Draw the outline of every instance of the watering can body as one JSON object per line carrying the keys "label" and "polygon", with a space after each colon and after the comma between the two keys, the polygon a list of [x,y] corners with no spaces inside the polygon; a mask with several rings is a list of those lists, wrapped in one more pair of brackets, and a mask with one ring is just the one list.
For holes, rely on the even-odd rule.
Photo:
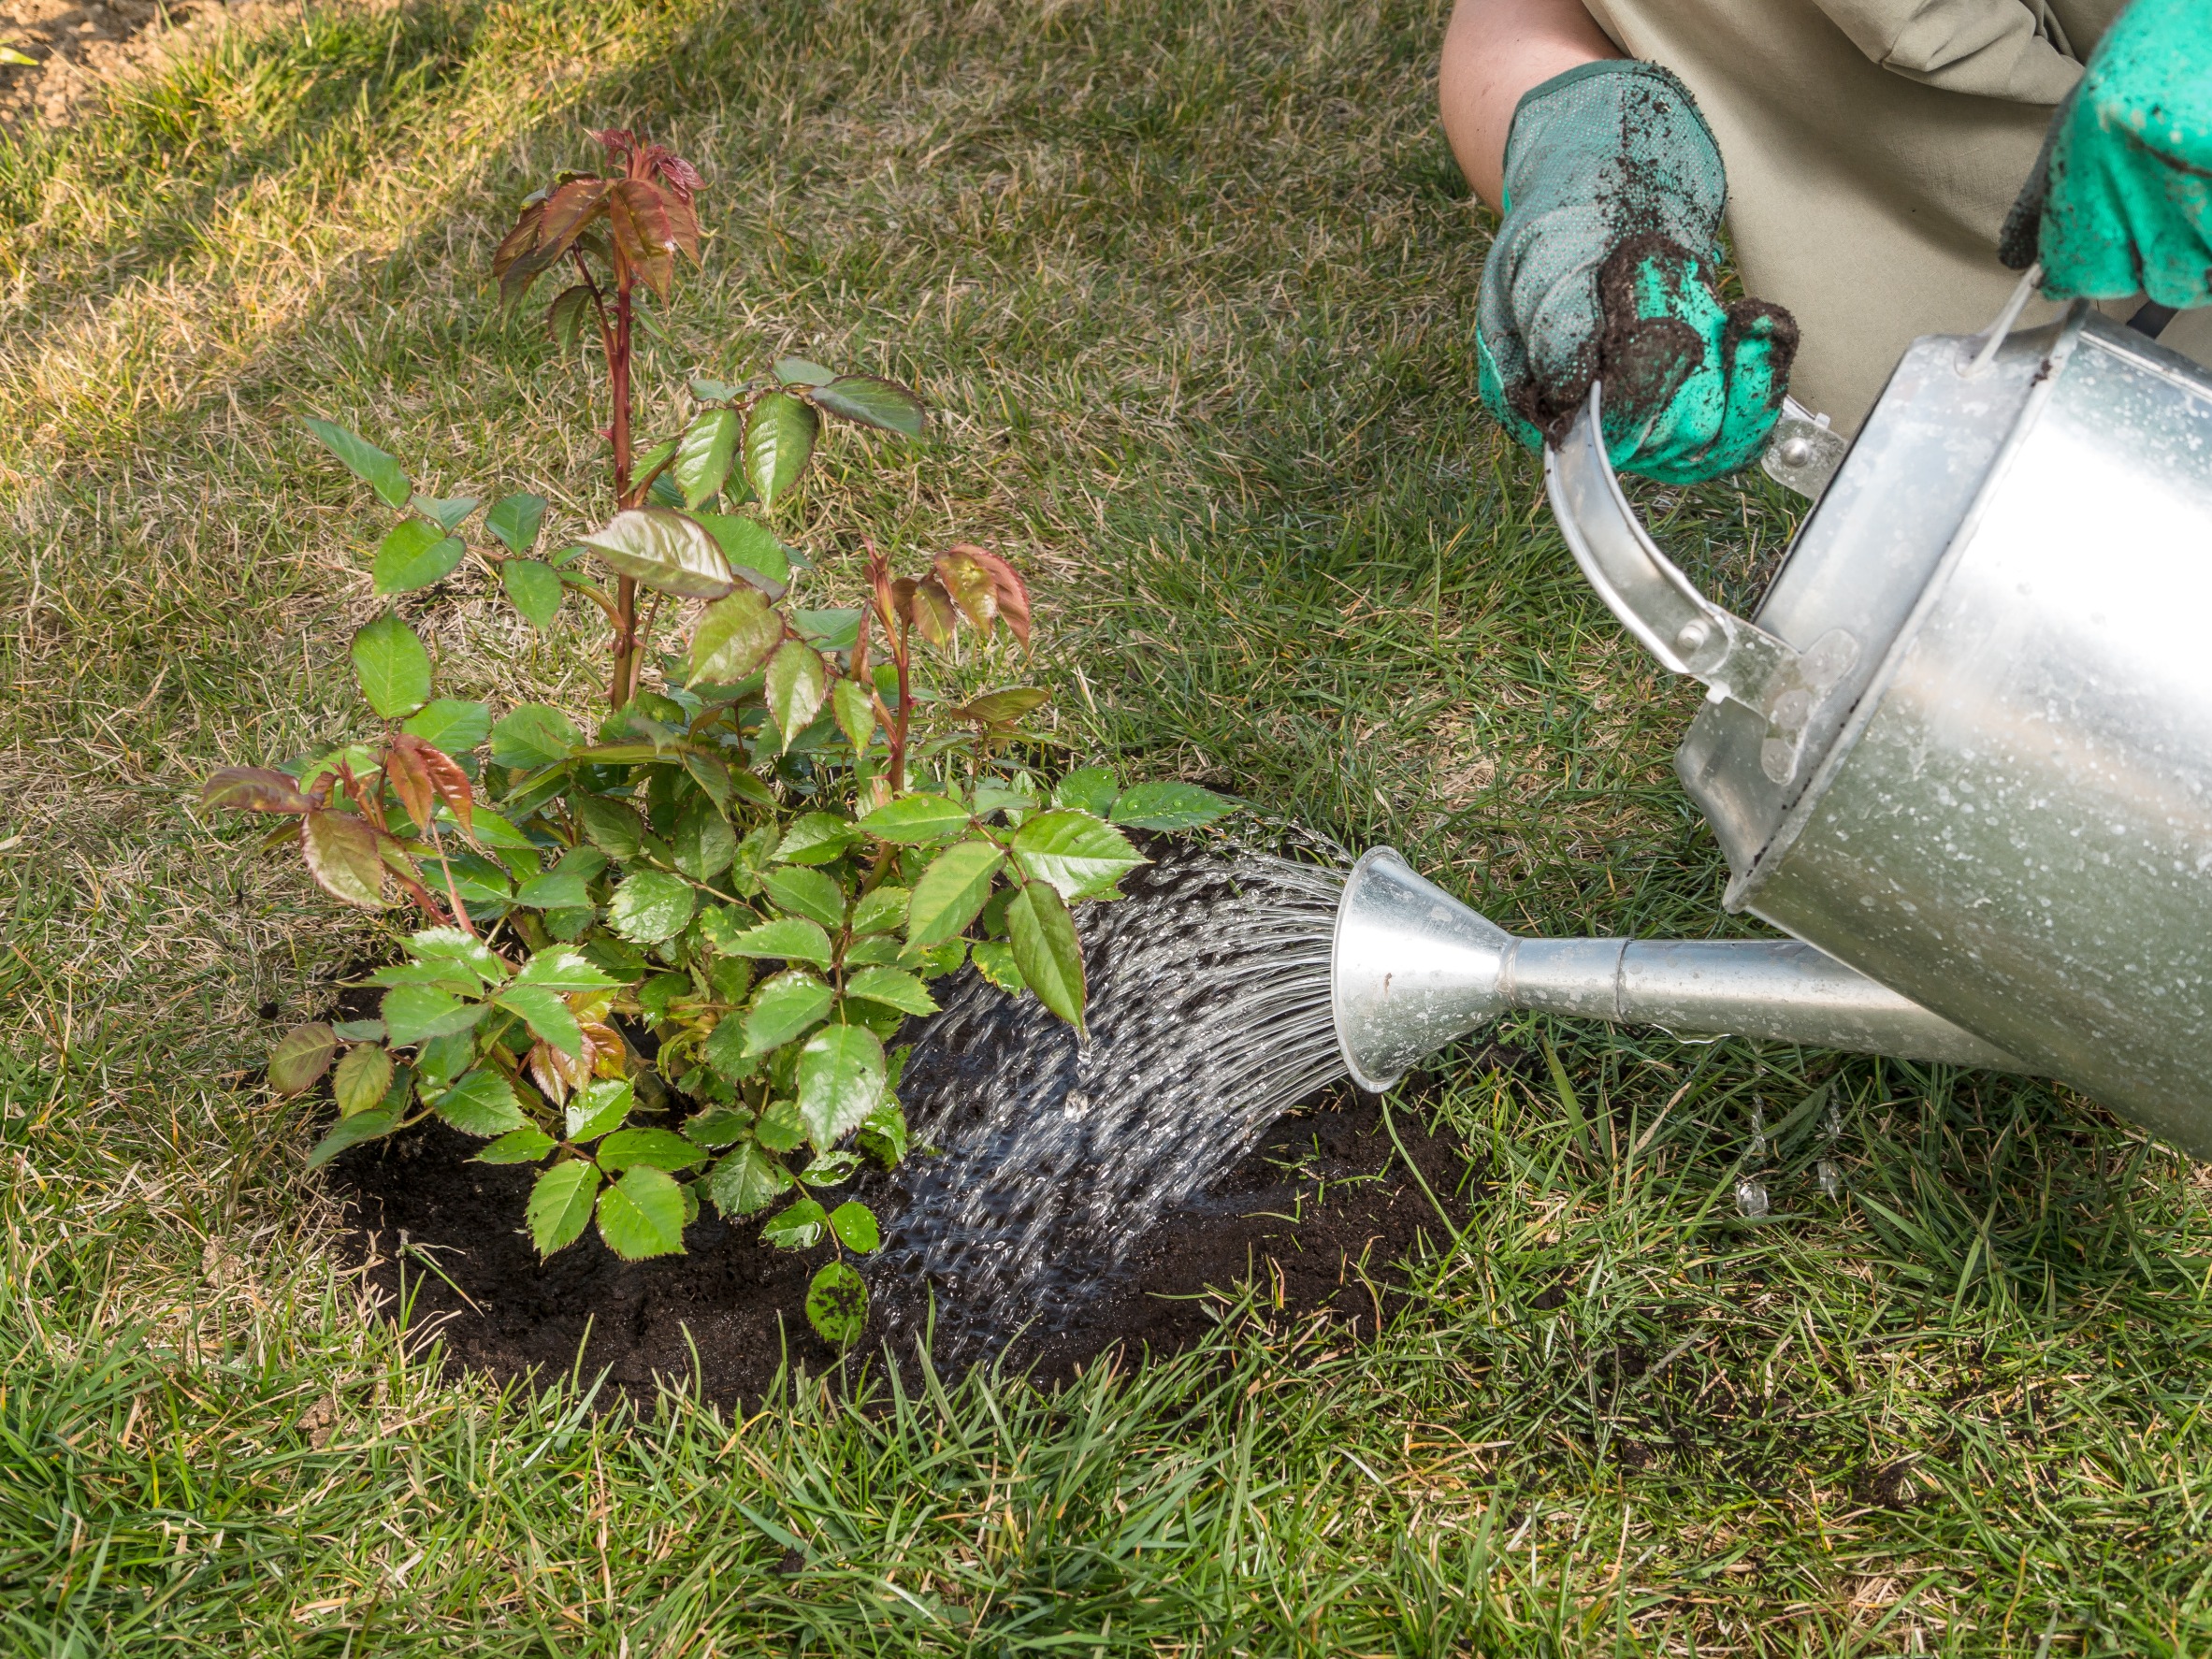
{"label": "watering can body", "polygon": [[1607,464],[1594,403],[1546,460],[1551,497],[1576,558],[1621,619],[1667,667],[1704,679],[1710,691],[1676,757],[1679,775],[1713,827],[1732,870],[1725,903],[1760,917],[2024,1063],[2072,1084],[2199,1156],[2212,1156],[2212,376],[2080,305],[2049,328],[1916,341],[1801,529],[1756,620],[1738,619],[1705,600],[1646,536]]}

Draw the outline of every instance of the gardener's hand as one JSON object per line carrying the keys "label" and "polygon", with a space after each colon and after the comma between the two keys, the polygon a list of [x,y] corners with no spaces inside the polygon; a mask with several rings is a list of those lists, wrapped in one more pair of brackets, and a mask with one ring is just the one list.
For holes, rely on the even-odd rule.
{"label": "gardener's hand", "polygon": [[2000,254],[2016,270],[2043,260],[2045,294],[2052,297],[2126,297],[2141,292],[2161,305],[2182,309],[2212,303],[2212,0],[2134,0],[2100,39],[2082,79],[2054,116],[2043,154],[2005,224]]}
{"label": "gardener's hand", "polygon": [[1685,87],[1657,65],[1612,60],[1569,70],[1529,92],[1516,114],[1505,155],[1506,218],[1482,275],[1477,328],[1482,400],[1531,449],[1563,434],[1595,380],[1602,380],[1604,434],[1615,467],[1671,483],[1705,480],[1742,467],[1758,455],[1780,411],[1799,335],[1787,311],[1759,301],[1724,305],[1716,291],[1716,242],[1727,189],[1719,151]]}

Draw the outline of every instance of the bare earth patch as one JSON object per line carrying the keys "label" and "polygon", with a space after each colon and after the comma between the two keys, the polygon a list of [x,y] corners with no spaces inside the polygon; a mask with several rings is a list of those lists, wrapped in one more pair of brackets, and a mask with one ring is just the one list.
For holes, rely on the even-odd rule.
{"label": "bare earth patch", "polygon": [[19,130],[27,125],[64,126],[95,89],[161,54],[178,33],[220,22],[226,15],[246,10],[252,0],[0,0],[0,44],[36,61],[33,65],[0,65],[0,127]]}

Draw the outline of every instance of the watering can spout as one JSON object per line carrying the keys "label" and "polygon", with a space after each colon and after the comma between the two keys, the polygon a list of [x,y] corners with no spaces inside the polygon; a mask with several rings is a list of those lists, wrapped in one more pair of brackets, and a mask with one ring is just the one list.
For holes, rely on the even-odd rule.
{"label": "watering can spout", "polygon": [[1515,937],[1419,875],[1395,849],[1383,847],[1364,854],[1348,878],[1337,913],[1332,963],[1332,1010],[1339,1050],[1352,1080],[1371,1091],[1389,1089],[1418,1060],[1517,1009],[1655,1026],[1681,1034],[1746,1036],[1829,1048],[2026,1073],[2025,1063],[1808,945],[1792,940],[1665,941],[1525,939]]}

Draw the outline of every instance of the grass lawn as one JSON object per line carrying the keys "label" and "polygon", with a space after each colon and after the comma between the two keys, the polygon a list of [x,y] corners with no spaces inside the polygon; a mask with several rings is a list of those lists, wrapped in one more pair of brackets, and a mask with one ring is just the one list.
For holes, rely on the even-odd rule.
{"label": "grass lawn", "polygon": [[[1711,932],[1722,866],[1667,767],[1695,695],[1659,680],[1582,587],[1547,517],[1535,468],[1473,409],[1472,297],[1486,239],[1431,115],[1440,0],[1065,2],[418,0],[402,6],[265,7],[61,132],[0,145],[1,874],[7,908],[0,973],[0,1649],[12,1653],[1578,1653],[2204,1652],[2212,1642],[2204,1522],[2212,1493],[2212,1224],[2205,1178],[2177,1156],[2041,1084],[1558,1024],[1507,1033],[1562,1062],[1492,1073],[1467,1050],[1408,1102],[1467,1136],[1496,1189],[1380,1343],[1351,1347],[1251,1307],[1206,1355],[1091,1378],[1057,1400],[986,1378],[859,1414],[810,1383],[744,1422],[672,1393],[647,1413],[596,1410],[588,1379],[533,1398],[441,1377],[433,1349],[369,1317],[333,1253],[334,1206],[301,1169],[310,1113],[253,1085],[270,1032],[321,1009],[362,931],[188,796],[213,765],[284,757],[356,722],[343,643],[366,615],[361,498],[300,431],[304,413],[356,426],[445,494],[538,488],[571,530],[594,508],[595,458],[566,421],[584,382],[492,304],[482,272],[519,195],[585,149],[578,124],[647,124],[702,166],[711,254],[654,353],[660,371],[745,369],[788,347],[909,379],[939,406],[937,440],[888,471],[818,472],[804,508],[831,585],[850,583],[859,528],[909,546],[974,535],[1023,562],[1069,659],[1061,716],[1092,751],[1220,785],[1359,845],[1385,840],[1514,928]],[[1759,479],[1646,498],[1671,543],[1713,587],[1745,601],[1791,527],[1786,501]],[[543,647],[487,595],[431,612],[488,667],[450,695],[590,697],[584,637]],[[1758,1171],[1773,1208],[1754,1223],[1733,1194]]]}

